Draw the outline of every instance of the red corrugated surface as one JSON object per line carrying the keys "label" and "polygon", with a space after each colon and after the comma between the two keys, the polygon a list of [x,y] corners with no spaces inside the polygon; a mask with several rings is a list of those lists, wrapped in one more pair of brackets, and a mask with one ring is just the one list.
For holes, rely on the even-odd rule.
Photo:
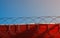
{"label": "red corrugated surface", "polygon": [[60,33],[59,30],[60,32],[60,28],[59,24],[28,24],[26,25],[0,25],[0,38],[60,38]]}

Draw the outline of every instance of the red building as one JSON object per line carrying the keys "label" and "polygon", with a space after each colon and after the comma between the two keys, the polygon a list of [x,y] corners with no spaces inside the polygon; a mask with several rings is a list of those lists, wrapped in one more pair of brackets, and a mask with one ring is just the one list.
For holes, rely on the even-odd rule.
{"label": "red building", "polygon": [[16,25],[18,24],[14,25],[12,24],[10,25],[0,25],[0,38],[60,38],[60,24],[22,24]]}

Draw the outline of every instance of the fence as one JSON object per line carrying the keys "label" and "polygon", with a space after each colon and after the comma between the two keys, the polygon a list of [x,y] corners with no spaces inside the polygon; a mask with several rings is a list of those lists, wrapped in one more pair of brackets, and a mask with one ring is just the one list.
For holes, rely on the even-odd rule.
{"label": "fence", "polygon": [[[0,35],[6,35],[6,33],[5,32],[9,33],[7,35],[9,35],[10,32],[14,33],[13,33],[18,35],[17,32],[19,32],[20,31],[21,33],[19,33],[21,38],[21,33],[22,33],[22,35],[26,35],[27,34],[27,35],[30,35],[30,32],[32,32],[31,34],[36,31],[38,32],[33,34],[35,34],[33,37],[35,37],[35,35],[37,35],[37,38],[39,36],[39,38],[43,38],[44,37],[45,38],[46,34],[48,34],[48,36],[52,38],[52,37],[56,37],[54,36],[55,34],[60,33],[60,24],[59,24],[60,23],[60,16],[40,16],[40,17],[9,17],[9,18],[5,17],[4,18],[0,18]],[[10,24],[25,24],[25,25],[10,25]],[[50,23],[54,23],[54,24],[50,24]],[[1,25],[1,24],[4,24],[4,25]],[[5,25],[5,24],[8,24],[8,25]],[[21,32],[21,31],[24,31],[24,32]],[[40,32],[42,32],[41,35]],[[33,23],[32,25],[31,23]],[[33,28],[31,29],[31,27]],[[23,30],[23,28],[25,29]],[[28,34],[29,31],[29,34]],[[34,24],[34,23],[36,23]],[[53,32],[53,31],[55,31]],[[11,35],[13,35],[11,34]],[[9,26],[8,26],[9,25]],[[52,27],[51,26],[52,26]],[[33,30],[32,30],[33,29]],[[27,33],[26,32],[27,32]],[[26,33],[26,34],[25,33]],[[39,33],[39,34],[38,34]],[[52,35],[53,35],[53,36]],[[23,36],[22,36],[23,37]],[[29,37],[28,37],[29,38]]]}
{"label": "fence", "polygon": [[49,23],[47,24],[52,23],[60,23],[60,16],[41,16],[39,17],[8,17],[0,18],[0,24],[23,24],[36,23],[38,24],[43,23]]}

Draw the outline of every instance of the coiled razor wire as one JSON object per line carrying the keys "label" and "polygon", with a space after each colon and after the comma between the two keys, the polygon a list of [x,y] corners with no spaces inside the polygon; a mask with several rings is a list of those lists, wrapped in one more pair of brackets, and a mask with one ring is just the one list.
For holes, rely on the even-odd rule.
{"label": "coiled razor wire", "polygon": [[40,24],[45,23],[49,23],[47,24],[52,23],[60,23],[60,16],[41,16],[39,17],[8,17],[0,18],[0,24],[27,24],[34,23],[39,24],[42,23]]}

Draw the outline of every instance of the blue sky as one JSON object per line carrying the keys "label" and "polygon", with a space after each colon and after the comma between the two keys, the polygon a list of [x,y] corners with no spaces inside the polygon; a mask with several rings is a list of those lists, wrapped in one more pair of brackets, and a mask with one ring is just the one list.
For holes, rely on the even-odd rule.
{"label": "blue sky", "polygon": [[22,17],[20,16],[24,17],[31,16],[29,17],[36,16],[60,16],[60,0],[0,0],[0,18],[5,17]]}
{"label": "blue sky", "polygon": [[60,0],[0,0],[0,17],[14,17],[27,16],[59,16],[60,14]]}

